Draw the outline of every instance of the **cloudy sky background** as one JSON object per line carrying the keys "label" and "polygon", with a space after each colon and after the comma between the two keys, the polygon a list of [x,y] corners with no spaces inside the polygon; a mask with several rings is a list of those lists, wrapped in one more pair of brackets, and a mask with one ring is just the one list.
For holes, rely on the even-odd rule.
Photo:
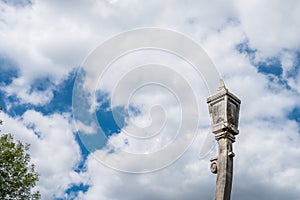
{"label": "cloudy sky background", "polygon": [[[47,0],[41,1],[19,0],[11,1],[1,0],[0,5],[0,86],[1,104],[5,108],[0,117],[5,122],[1,129],[3,133],[10,132],[18,139],[31,144],[31,156],[41,177],[36,188],[42,193],[42,199],[78,199],[123,200],[156,199],[160,200],[177,199],[213,199],[215,176],[209,170],[209,158],[215,155],[215,150],[200,160],[199,155],[209,124],[205,101],[207,93],[203,92],[198,96],[203,102],[200,106],[202,124],[191,148],[178,160],[170,166],[160,171],[139,175],[118,172],[103,165],[85,149],[77,134],[72,114],[72,92],[77,70],[89,53],[105,40],[120,32],[140,27],[157,27],[166,28],[181,32],[191,38],[204,48],[232,92],[241,98],[240,133],[234,146],[235,151],[234,176],[232,199],[279,199],[287,199],[296,200],[300,198],[300,51],[300,2],[296,0],[281,1],[277,0],[229,1],[170,1],[105,0],[97,1],[89,0],[65,1]],[[98,116],[99,121],[111,137],[107,142],[108,147],[112,144],[131,152],[147,151],[143,145],[132,141],[122,147],[125,135],[111,119],[112,112],[107,107],[107,96],[101,95]],[[135,100],[141,101],[148,105],[154,100],[166,103],[166,110],[176,116],[177,107],[163,98],[156,100],[152,94],[146,91]],[[149,123],[146,110],[135,116],[137,123]],[[173,129],[170,125],[161,141],[168,141]],[[127,160],[128,167],[140,164],[137,160]],[[162,148],[163,144],[153,140],[154,149]],[[199,79],[199,86],[196,81],[194,87],[200,91],[203,83]],[[151,52],[154,60],[162,58]],[[170,117],[170,122],[176,124],[177,119]],[[161,159],[168,158],[169,154],[162,154]],[[156,96],[161,97],[162,92],[157,90]],[[119,76],[115,76],[111,82],[117,81]],[[195,80],[186,72],[185,76]],[[126,60],[118,65],[125,66]]]}

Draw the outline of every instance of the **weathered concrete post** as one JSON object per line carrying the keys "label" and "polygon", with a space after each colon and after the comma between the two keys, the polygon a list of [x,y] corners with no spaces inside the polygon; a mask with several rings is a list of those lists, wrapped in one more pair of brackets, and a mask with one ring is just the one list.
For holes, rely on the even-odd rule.
{"label": "weathered concrete post", "polygon": [[238,128],[238,124],[240,104],[241,103],[240,99],[228,91],[221,79],[221,85],[216,93],[208,98],[207,101],[212,122],[212,131],[215,135],[218,145],[218,157],[211,159],[211,164],[210,168],[212,172],[217,174],[217,177],[214,200],[230,200],[231,190],[232,185],[233,167],[233,160],[234,154],[232,145],[235,141],[235,135],[239,134]]}

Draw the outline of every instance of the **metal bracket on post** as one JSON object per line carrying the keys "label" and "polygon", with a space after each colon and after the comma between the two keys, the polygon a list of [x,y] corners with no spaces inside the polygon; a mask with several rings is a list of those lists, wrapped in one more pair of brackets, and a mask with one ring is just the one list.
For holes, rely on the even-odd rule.
{"label": "metal bracket on post", "polygon": [[210,169],[212,173],[217,174],[218,164],[218,158],[216,157],[212,158],[210,160]]}

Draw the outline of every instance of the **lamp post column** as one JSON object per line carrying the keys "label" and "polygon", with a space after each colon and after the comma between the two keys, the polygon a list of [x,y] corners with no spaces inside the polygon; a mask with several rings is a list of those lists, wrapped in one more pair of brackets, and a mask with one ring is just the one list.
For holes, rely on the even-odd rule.
{"label": "lamp post column", "polygon": [[232,145],[235,141],[235,135],[239,134],[238,127],[238,120],[240,104],[241,103],[240,99],[228,91],[224,84],[221,80],[221,85],[217,93],[209,97],[207,101],[209,107],[209,111],[212,121],[212,131],[214,134],[218,144],[218,156],[210,160],[211,162],[210,168],[213,173],[217,174],[215,193],[214,200],[230,200],[232,184],[233,172],[233,160],[234,154]]}
{"label": "lamp post column", "polygon": [[218,143],[218,156],[216,160],[217,169],[216,174],[217,172],[217,178],[215,192],[215,200],[230,200],[232,183],[233,167],[233,159],[234,155],[232,147],[232,143],[235,141],[235,137],[231,134],[226,131],[220,134],[216,135],[216,139]]}

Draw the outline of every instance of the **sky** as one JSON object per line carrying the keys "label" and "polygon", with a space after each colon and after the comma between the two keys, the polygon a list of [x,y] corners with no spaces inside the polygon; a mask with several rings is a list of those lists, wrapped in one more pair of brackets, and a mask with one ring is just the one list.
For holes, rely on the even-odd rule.
{"label": "sky", "polygon": [[[0,103],[3,107],[0,117],[3,121],[0,133],[12,133],[15,139],[31,144],[30,156],[41,178],[34,189],[40,191],[43,199],[135,200],[204,199],[213,199],[216,176],[209,171],[210,158],[217,155],[217,147],[210,129],[210,121],[206,102],[206,98],[218,89],[211,85],[219,78],[223,78],[227,88],[241,99],[239,133],[234,144],[234,172],[232,192],[232,199],[287,200],[300,200],[300,16],[300,2],[296,0],[248,0],[244,1],[232,0],[224,1],[184,0],[148,1],[126,0],[81,0],[69,1],[47,0],[0,0]],[[120,47],[128,47],[134,44],[139,45],[141,41],[150,41],[157,45],[168,45],[174,53],[158,48],[141,48],[124,54],[113,61],[108,59],[121,53]],[[202,67],[199,74],[191,65],[192,55],[199,55]],[[155,40],[156,32],[149,32],[149,27],[168,32],[166,39]],[[207,77],[204,72],[208,65],[213,72],[213,76]],[[131,30],[147,30],[141,37]],[[105,60],[109,65],[98,65]]]}

